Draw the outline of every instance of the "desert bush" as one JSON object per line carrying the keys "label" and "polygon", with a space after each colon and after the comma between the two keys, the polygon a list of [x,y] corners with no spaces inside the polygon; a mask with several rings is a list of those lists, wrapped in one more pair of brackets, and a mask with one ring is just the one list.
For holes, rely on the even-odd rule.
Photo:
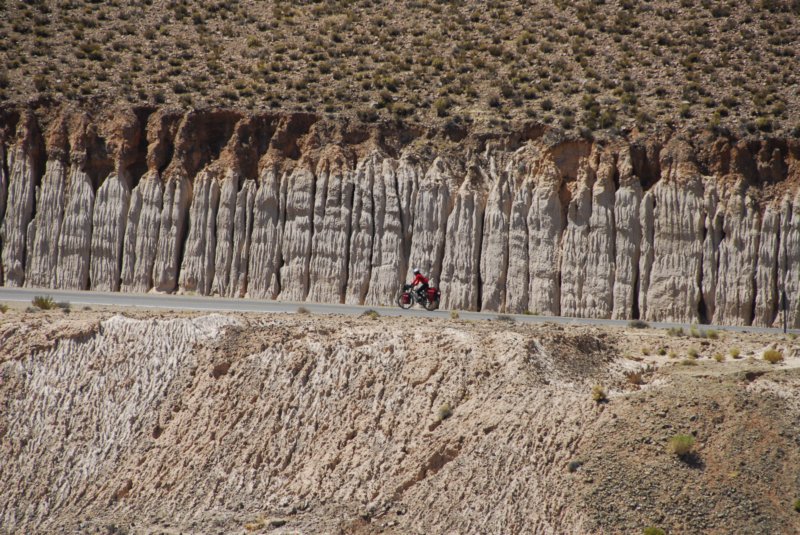
{"label": "desert bush", "polygon": [[514,317],[509,315],[501,314],[499,314],[496,318],[497,321],[501,321],[510,323],[514,323],[516,321]]}
{"label": "desert bush", "polygon": [[690,358],[685,358],[687,359],[682,360],[680,364],[686,366],[697,366],[697,362],[696,359]]}
{"label": "desert bush", "polygon": [[451,310],[450,313],[450,318],[454,320],[459,319],[460,316],[458,311],[456,310]]}
{"label": "desert bush", "polygon": [[642,371],[630,371],[625,373],[626,378],[629,383],[635,385],[641,385],[644,383]]}
{"label": "desert bush", "polygon": [[628,322],[628,327],[639,329],[644,329],[649,328],[649,324],[643,320],[637,319],[636,320],[632,320]]}
{"label": "desert bush", "polygon": [[800,513],[800,499],[796,499],[794,503],[794,509],[796,512]]}
{"label": "desert bush", "polygon": [[298,306],[296,313],[306,315],[311,314],[310,310],[305,307],[301,306],[299,308]]}
{"label": "desert bush", "polygon": [[741,352],[739,348],[735,347],[729,350],[729,353],[732,358],[737,359],[740,357]]}
{"label": "desert bush", "polygon": [[712,329],[710,329],[705,332],[706,333],[706,337],[710,339],[715,340],[719,338],[719,335],[717,331]]}
{"label": "desert bush", "polygon": [[716,353],[713,357],[715,361],[719,362],[723,362],[725,360],[725,356],[721,353]]}
{"label": "desert bush", "polygon": [[379,313],[373,309],[369,309],[361,314],[362,317],[366,317],[372,319],[376,319],[380,317]]}
{"label": "desert bush", "polygon": [[657,349],[657,354],[660,356],[665,356],[667,353],[667,349],[664,347],[662,346]]}
{"label": "desert bush", "polygon": [[643,529],[643,535],[666,535],[666,532],[662,529],[655,527],[650,526]]}
{"label": "desert bush", "polygon": [[595,385],[592,390],[592,398],[595,402],[600,403],[607,401],[607,393],[602,385]]}
{"label": "desert bush", "polygon": [[671,327],[667,330],[667,334],[671,336],[684,336],[684,331],[683,327]]}
{"label": "desert bush", "polygon": [[452,408],[449,403],[446,402],[440,406],[437,413],[438,421],[442,421],[450,417],[453,413]]}
{"label": "desert bush", "polygon": [[674,350],[670,350],[668,354],[669,358],[673,359],[677,358],[677,354]]}
{"label": "desert bush", "polygon": [[763,359],[771,364],[775,364],[784,360],[782,352],[778,350],[774,349],[769,349],[763,352]]}
{"label": "desert bush", "polygon": [[1,313],[5,314],[9,309],[8,305],[4,304],[5,303],[0,303],[0,313]]}
{"label": "desert bush", "polygon": [[35,296],[32,300],[32,305],[37,308],[41,310],[50,310],[56,308],[57,305],[51,296]]}
{"label": "desert bush", "polygon": [[570,473],[574,473],[575,472],[583,465],[583,461],[579,460],[573,460],[568,463],[567,468],[567,469]]}
{"label": "desert bush", "polygon": [[694,451],[695,440],[693,436],[684,434],[677,434],[670,438],[667,444],[667,451],[670,453],[682,458],[689,456]]}
{"label": "desert bush", "polygon": [[650,354],[650,349],[647,347],[643,347],[641,351],[643,356],[649,356]]}
{"label": "desert bush", "polygon": [[688,356],[691,358],[696,359],[699,355],[699,353],[697,349],[693,347],[691,347],[687,352]]}

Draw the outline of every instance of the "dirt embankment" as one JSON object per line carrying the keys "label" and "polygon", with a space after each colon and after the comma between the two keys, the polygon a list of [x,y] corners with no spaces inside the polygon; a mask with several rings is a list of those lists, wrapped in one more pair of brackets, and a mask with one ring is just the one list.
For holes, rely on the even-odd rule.
{"label": "dirt embankment", "polygon": [[[797,341],[766,335],[723,334],[702,338],[668,336],[664,331],[521,325],[503,321],[482,322],[270,315],[168,315],[140,312],[128,317],[103,312],[27,313],[12,310],[0,319],[0,533],[82,532],[179,533],[305,532],[321,533],[635,533],[652,524],[673,533],[795,533],[800,525],[793,503],[800,495],[800,407]],[[678,432],[695,436],[695,454],[683,460],[667,452],[665,443]],[[777,365],[765,364],[760,355],[772,344],[786,359]],[[592,388],[601,383],[609,397],[604,404],[592,400]],[[717,362],[710,357],[736,348],[741,358]],[[679,364],[698,348],[694,366]]]}

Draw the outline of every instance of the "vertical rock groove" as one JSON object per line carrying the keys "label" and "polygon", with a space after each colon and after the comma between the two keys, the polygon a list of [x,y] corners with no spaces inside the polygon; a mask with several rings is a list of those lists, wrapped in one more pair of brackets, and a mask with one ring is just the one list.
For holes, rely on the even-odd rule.
{"label": "vertical rock groove", "polygon": [[720,138],[704,148],[678,136],[659,141],[609,142],[560,139],[544,132],[505,142],[467,138],[433,143],[386,140],[394,134],[333,124],[311,115],[246,115],[230,111],[115,110],[96,114],[65,108],[46,120],[28,111],[4,115],[0,145],[0,276],[2,284],[138,292],[193,292],[226,296],[389,305],[412,267],[420,267],[442,290],[444,308],[604,318],[715,322],[720,324],[774,326],[782,321],[781,296],[786,287],[790,327],[799,325],[800,235],[799,149],[794,141],[738,141]]}

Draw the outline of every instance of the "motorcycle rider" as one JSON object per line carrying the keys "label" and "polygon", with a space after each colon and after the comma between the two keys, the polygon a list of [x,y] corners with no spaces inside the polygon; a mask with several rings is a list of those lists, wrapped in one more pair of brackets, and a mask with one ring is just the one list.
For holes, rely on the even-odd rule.
{"label": "motorcycle rider", "polygon": [[412,290],[417,284],[421,285],[415,290],[419,298],[420,302],[424,302],[427,298],[425,293],[429,287],[429,279],[422,275],[419,268],[413,268],[414,279],[411,283]]}

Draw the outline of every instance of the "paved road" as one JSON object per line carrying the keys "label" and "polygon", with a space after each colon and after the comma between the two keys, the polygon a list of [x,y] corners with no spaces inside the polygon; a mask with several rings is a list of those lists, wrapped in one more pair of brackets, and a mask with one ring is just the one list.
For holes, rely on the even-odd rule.
{"label": "paved road", "polygon": [[[68,302],[74,305],[94,305],[159,309],[206,311],[269,312],[295,313],[300,306],[315,314],[334,314],[357,315],[371,309],[385,316],[413,316],[450,318],[450,311],[441,310],[430,312],[420,308],[403,310],[398,307],[374,307],[337,304],[303,303],[279,301],[164,294],[152,294],[114,293],[87,291],[67,291],[47,289],[17,288],[0,287],[0,302],[30,302],[35,296],[48,295],[58,302]],[[623,326],[628,324],[626,320],[595,319],[523,315],[499,315],[495,313],[483,313],[459,311],[460,318],[475,320],[493,320],[513,318],[516,322],[535,323],[555,323],[564,325],[598,325]],[[753,327],[707,326],[703,327],[722,330],[782,333],[780,329]],[[688,329],[689,324],[671,323],[650,323],[651,327],[664,328],[682,326]],[[790,329],[790,332],[800,333],[800,329]]]}

